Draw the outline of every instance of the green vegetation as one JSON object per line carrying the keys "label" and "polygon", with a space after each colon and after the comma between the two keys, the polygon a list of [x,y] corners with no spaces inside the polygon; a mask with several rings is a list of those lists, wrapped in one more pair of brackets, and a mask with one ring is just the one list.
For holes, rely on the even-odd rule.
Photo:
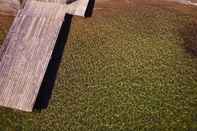
{"label": "green vegetation", "polygon": [[0,43],[1,45],[5,37],[6,33],[7,32],[4,32],[1,28],[0,33]]}
{"label": "green vegetation", "polygon": [[50,103],[48,108],[39,112],[27,113],[9,110],[11,109],[0,108],[0,130],[7,131],[13,130],[14,131],[44,130],[51,131],[58,130],[81,131],[135,131],[139,130],[154,131],[193,131],[197,130],[197,66],[196,45],[195,41],[197,28],[195,28],[195,22],[191,19],[194,17],[174,11],[170,11],[156,7],[141,7],[136,9],[122,10],[117,10],[104,16],[101,12],[92,18],[84,19],[74,18],[68,40],[65,49]]}
{"label": "green vegetation", "polygon": [[1,15],[0,16],[0,46],[2,44],[4,39],[5,39],[6,33],[7,33],[12,22],[13,18],[9,17],[10,16],[5,16],[5,17]]}

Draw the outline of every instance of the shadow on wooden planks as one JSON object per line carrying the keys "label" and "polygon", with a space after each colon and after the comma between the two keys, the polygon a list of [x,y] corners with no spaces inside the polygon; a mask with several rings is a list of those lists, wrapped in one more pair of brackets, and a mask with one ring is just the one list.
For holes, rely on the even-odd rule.
{"label": "shadow on wooden planks", "polygon": [[85,13],[85,17],[91,17],[93,13],[93,11],[95,4],[95,0],[89,0],[89,4],[88,5]]}
{"label": "shadow on wooden planks", "polygon": [[[60,65],[64,50],[68,37],[70,30],[72,19],[73,16],[71,15],[66,14],[64,21],[60,30],[60,32],[57,40],[55,46],[53,53],[43,80],[34,106],[34,110],[38,110],[40,111],[47,108],[49,104],[49,101],[51,97],[55,82],[57,75],[58,70]],[[92,15],[95,3],[95,0],[90,0],[88,6],[86,10],[85,17],[91,17]]]}

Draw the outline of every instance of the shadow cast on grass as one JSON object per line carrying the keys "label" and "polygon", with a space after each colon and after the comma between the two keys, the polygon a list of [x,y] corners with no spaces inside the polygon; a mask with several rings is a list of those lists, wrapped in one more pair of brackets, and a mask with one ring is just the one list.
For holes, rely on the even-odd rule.
{"label": "shadow cast on grass", "polygon": [[[68,37],[72,20],[73,15],[66,15],[64,21],[60,30],[60,32],[54,48],[51,59],[48,66],[43,80],[34,106],[34,110],[37,110],[42,111],[40,110],[45,109],[48,107],[49,101],[51,97],[55,82],[57,75],[58,70],[60,65],[64,50]],[[95,0],[90,0],[88,6],[87,11],[86,9],[85,17],[91,17],[92,15],[95,2]]]}
{"label": "shadow cast on grass", "polygon": [[60,32],[54,48],[51,59],[50,60],[48,67],[43,80],[35,103],[34,108],[35,109],[39,110],[47,108],[49,103],[50,97],[51,99],[52,92],[55,82],[58,70],[62,58],[65,45],[68,38],[68,36],[70,29],[72,19],[72,15],[67,15],[66,14],[65,19],[60,30]]}
{"label": "shadow cast on grass", "polygon": [[184,27],[180,29],[179,32],[181,36],[181,37],[183,40],[184,41],[183,46],[185,48],[186,52],[190,54],[192,56],[193,56],[197,57],[197,24],[194,22],[192,22],[188,24],[184,26],[182,26]]}

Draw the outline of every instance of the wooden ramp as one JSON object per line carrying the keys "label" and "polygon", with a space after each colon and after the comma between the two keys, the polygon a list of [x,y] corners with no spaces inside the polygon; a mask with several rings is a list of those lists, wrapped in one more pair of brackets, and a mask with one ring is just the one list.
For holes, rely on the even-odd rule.
{"label": "wooden ramp", "polygon": [[75,15],[84,16],[89,0],[78,0],[70,4],[66,4],[64,0],[33,0],[26,2],[25,7],[18,12],[16,17],[13,23],[0,51],[0,105],[6,107],[17,109],[24,111],[32,111],[36,98],[44,76],[57,39],[58,35],[66,13]]}

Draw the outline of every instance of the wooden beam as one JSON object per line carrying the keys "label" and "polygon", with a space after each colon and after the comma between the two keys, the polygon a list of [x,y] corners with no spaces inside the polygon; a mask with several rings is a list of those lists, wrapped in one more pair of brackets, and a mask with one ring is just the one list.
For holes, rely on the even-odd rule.
{"label": "wooden beam", "polygon": [[72,5],[72,8],[67,5],[59,3],[40,2],[36,1],[30,1],[26,4],[24,8],[19,11],[13,23],[0,51],[0,105],[3,106],[21,110],[24,111],[32,111],[37,95],[49,62],[51,56],[63,21],[64,21],[65,13],[69,12],[71,14],[83,16],[89,0],[81,0],[81,3],[75,4],[75,6]]}

